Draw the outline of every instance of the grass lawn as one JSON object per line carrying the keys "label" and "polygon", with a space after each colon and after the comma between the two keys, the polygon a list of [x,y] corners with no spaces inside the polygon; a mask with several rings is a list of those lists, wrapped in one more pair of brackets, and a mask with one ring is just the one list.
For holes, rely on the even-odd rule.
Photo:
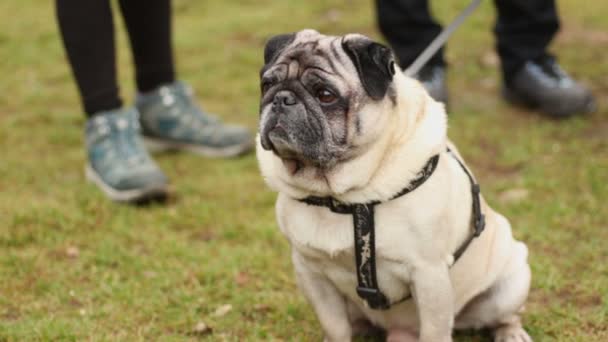
{"label": "grass lawn", "polygon": [[[83,117],[56,28],[52,1],[4,0],[0,2],[0,266],[0,341],[58,341],[321,340],[322,334],[313,312],[295,287],[287,242],[278,232],[274,218],[275,194],[268,191],[259,175],[254,154],[232,161],[214,160],[183,154],[158,155],[157,160],[171,179],[175,196],[165,205],[134,207],[113,204],[84,179]],[[451,105],[450,134],[479,178],[487,201],[511,220],[516,237],[528,243],[534,280],[523,323],[536,341],[608,341],[608,149],[608,1],[562,0],[563,30],[553,46],[566,69],[591,87],[599,99],[600,110],[592,115],[559,122],[505,105],[499,97],[500,83],[491,30],[495,12],[489,1],[456,33],[449,45]],[[374,22],[373,1],[366,0],[271,1],[267,0],[199,1],[174,1],[176,52],[181,78],[191,83],[207,109],[222,114],[222,118],[256,128],[259,90],[258,77],[264,41],[273,34],[309,27],[327,33],[359,32],[381,39]],[[118,26],[120,81],[127,104],[133,100],[132,66],[121,19]],[[433,1],[437,14],[446,22],[468,1]],[[487,341],[489,337],[476,334],[459,334],[455,341]],[[213,331],[194,328],[202,322]]]}

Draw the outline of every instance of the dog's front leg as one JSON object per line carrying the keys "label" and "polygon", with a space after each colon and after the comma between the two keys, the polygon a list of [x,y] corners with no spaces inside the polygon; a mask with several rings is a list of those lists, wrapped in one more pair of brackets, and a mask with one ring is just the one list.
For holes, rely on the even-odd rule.
{"label": "dog's front leg", "polygon": [[453,304],[453,296],[451,283],[448,272],[447,266],[427,265],[416,267],[412,275],[413,295],[416,302],[420,323],[420,342],[446,342],[453,341],[451,337],[454,319]]}
{"label": "dog's front leg", "polygon": [[348,316],[347,306],[343,297],[331,282],[323,275],[312,270],[306,263],[303,257],[294,250],[292,257],[298,285],[314,309],[325,334],[325,341],[332,342],[342,342],[351,341],[352,331]]}

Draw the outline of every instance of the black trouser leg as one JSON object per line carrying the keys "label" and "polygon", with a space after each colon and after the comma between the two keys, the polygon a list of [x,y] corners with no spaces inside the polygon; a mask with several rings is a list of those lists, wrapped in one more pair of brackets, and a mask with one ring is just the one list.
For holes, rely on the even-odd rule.
{"label": "black trouser leg", "polygon": [[170,0],[120,0],[119,3],[128,31],[131,44],[136,71],[136,79],[138,90],[144,92],[152,90],[163,84],[174,82],[175,77],[172,51],[171,30],[171,5]]}
{"label": "black trouser leg", "polygon": [[121,107],[122,103],[118,93],[116,77],[114,31],[112,15],[109,0],[56,0],[56,10],[61,34],[68,58],[79,90],[85,113],[90,116],[97,112]]}
{"label": "black trouser leg", "polygon": [[501,60],[504,79],[508,83],[510,78],[526,61],[537,59],[547,55],[547,47],[559,28],[559,20],[556,8],[555,0],[495,0],[498,16],[495,31],[497,38],[497,50]]}
{"label": "black trouser leg", "polygon": [[[428,0],[376,0],[378,21],[380,29],[391,46],[397,57],[402,68],[407,68],[422,52],[441,31],[441,26],[435,21],[431,15]],[[444,65],[443,48],[431,58],[428,64],[437,65]]]}

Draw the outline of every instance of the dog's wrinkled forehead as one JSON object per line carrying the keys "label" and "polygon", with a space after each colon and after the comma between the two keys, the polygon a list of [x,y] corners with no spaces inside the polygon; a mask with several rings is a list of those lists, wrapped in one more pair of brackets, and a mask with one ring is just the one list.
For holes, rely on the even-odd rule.
{"label": "dog's wrinkled forehead", "polygon": [[376,100],[383,98],[386,93],[395,71],[394,66],[394,59],[389,49],[380,44],[374,42],[365,36],[357,34],[351,34],[341,37],[323,35],[313,30],[304,30],[297,33],[279,35],[272,38],[267,42],[264,54],[265,65],[262,69],[261,74],[276,66],[287,80],[299,77],[306,69],[317,69],[331,75],[339,76],[351,85],[358,84],[362,86],[370,97]]}
{"label": "dog's wrinkled forehead", "polygon": [[342,37],[323,35],[313,30],[304,30],[292,35],[284,35],[273,38],[274,42],[269,42],[266,53],[267,61],[267,68],[277,65],[281,65],[286,67],[287,79],[297,78],[305,70],[309,68],[315,68],[332,74],[344,76],[347,75],[356,75],[356,69],[345,52],[342,47]]}

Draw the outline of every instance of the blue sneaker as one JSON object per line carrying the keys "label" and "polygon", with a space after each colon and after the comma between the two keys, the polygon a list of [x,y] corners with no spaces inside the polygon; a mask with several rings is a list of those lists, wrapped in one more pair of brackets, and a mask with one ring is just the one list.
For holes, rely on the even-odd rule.
{"label": "blue sneaker", "polygon": [[248,130],[242,127],[223,124],[216,118],[204,112],[196,105],[190,88],[182,82],[174,82],[147,93],[137,95],[136,106],[141,114],[140,121],[145,142],[153,151],[166,150],[184,150],[208,157],[230,157],[242,154],[252,149],[254,145],[254,140]]}
{"label": "blue sneaker", "polygon": [[166,197],[168,190],[167,179],[148,154],[141,140],[139,132],[138,114],[135,109],[120,109],[98,113],[86,122],[86,143],[88,158],[86,173],[87,178],[94,183],[110,198],[114,201],[136,203],[148,200]]}

